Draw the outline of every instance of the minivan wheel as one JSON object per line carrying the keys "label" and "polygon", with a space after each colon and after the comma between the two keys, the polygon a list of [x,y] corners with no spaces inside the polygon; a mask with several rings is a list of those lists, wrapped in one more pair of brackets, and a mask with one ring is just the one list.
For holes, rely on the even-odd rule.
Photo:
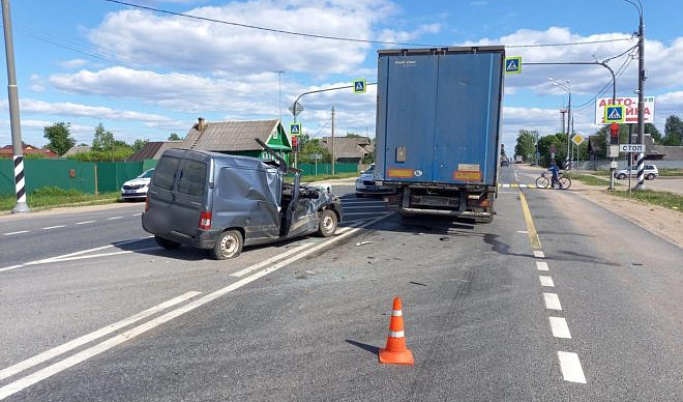
{"label": "minivan wheel", "polygon": [[328,237],[334,234],[336,230],[338,221],[337,216],[335,212],[331,210],[323,210],[320,215],[319,228],[317,234],[322,237]]}
{"label": "minivan wheel", "polygon": [[211,252],[212,256],[216,259],[220,260],[233,258],[237,257],[241,253],[243,245],[243,239],[241,233],[235,230],[228,230],[220,234]]}
{"label": "minivan wheel", "polygon": [[157,244],[165,249],[169,250],[173,250],[178,249],[181,245],[181,243],[176,242],[169,240],[163,238],[158,236],[155,236],[155,240]]}
{"label": "minivan wheel", "polygon": [[647,175],[646,178],[648,180],[653,180],[655,179],[655,175],[651,173]]}
{"label": "minivan wheel", "polygon": [[622,180],[626,178],[626,175],[622,173],[623,174],[620,174],[616,177],[621,180]]}

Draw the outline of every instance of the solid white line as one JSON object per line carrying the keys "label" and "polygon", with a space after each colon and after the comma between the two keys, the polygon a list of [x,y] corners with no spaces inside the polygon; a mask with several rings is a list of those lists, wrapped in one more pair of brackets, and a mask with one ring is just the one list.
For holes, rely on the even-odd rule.
{"label": "solid white line", "polygon": [[190,299],[200,294],[201,292],[191,291],[182,295],[159,304],[149,309],[136,314],[128,318],[107,326],[37,355],[0,371],[0,380],[5,379],[39,364],[53,358],[65,353],[94,340],[110,334],[145,318]]}
{"label": "solid white line", "polygon": [[336,236],[325,242],[319,244],[304,251],[298,255],[276,264],[194,301],[134,328],[120,334],[85,350],[0,388],[0,400],[16,393],[28,387],[95,356],[167,322],[246,285],[277,270],[311,254],[333,243],[341,240],[351,235],[362,228],[368,226],[386,218],[390,214],[385,214],[341,235]]}
{"label": "solid white line", "polygon": [[559,317],[549,317],[550,326],[554,337],[559,338],[571,339],[571,335],[565,318]]}
{"label": "solid white line", "polygon": [[44,230],[49,230],[53,229],[66,227],[66,225],[56,225],[58,226],[54,226],[42,228]]}
{"label": "solid white line", "polygon": [[92,255],[84,255],[62,258],[54,258],[26,263],[23,265],[37,265],[62,262],[79,260],[96,258],[119,255],[126,254],[131,254],[137,252],[150,251],[154,250],[158,250],[160,248],[155,246],[156,247],[150,247],[132,250],[128,250],[105,253],[96,254]]}
{"label": "solid white line", "polygon": [[553,287],[555,286],[552,277],[548,276],[539,276],[539,281],[540,279],[541,286],[548,287]]}
{"label": "solid white line", "polygon": [[107,218],[107,221],[122,219],[124,217],[120,216],[117,216],[113,217]]}
{"label": "solid white line", "polygon": [[586,380],[578,355],[575,353],[558,351],[558,356],[560,363],[562,373],[565,381],[572,382],[581,383],[585,384]]}
{"label": "solid white line", "polygon": [[86,221],[82,222],[76,223],[76,225],[82,225],[87,224],[94,223],[97,221]]}
{"label": "solid white line", "polygon": [[375,209],[386,208],[386,206],[385,205],[381,205],[379,206],[343,206],[343,209],[344,211],[352,209]]}
{"label": "solid white line", "polygon": [[0,271],[1,272],[9,271],[14,269],[23,267],[25,265],[12,265],[14,266],[4,267],[6,268],[1,268]]}
{"label": "solid white line", "polygon": [[534,253],[534,257],[539,258],[545,258],[543,251],[538,250],[534,250],[533,253]]}
{"label": "solid white line", "polygon": [[21,231],[5,233],[4,235],[7,236],[14,235],[18,234],[29,233],[29,231],[25,230]]}
{"label": "solid white line", "polygon": [[543,261],[536,261],[536,265],[538,270],[541,271],[549,271],[549,268],[547,262]]}
{"label": "solid white line", "polygon": [[350,200],[346,201],[346,200],[342,202],[342,206],[344,206],[350,204],[373,204],[380,203],[384,204],[385,202],[381,200],[363,200],[365,201]]}
{"label": "solid white line", "polygon": [[345,216],[356,215],[376,215],[379,213],[377,212],[352,212],[346,213],[345,211],[344,216],[347,217]]}
{"label": "solid white line", "polygon": [[315,243],[306,243],[299,246],[284,253],[270,258],[248,267],[239,271],[234,273],[230,275],[236,277],[241,277],[246,275],[263,267],[270,264],[283,259],[313,245]]}
{"label": "solid white line", "polygon": [[543,293],[546,309],[557,310],[561,311],[562,310],[559,298],[557,294],[553,293]]}

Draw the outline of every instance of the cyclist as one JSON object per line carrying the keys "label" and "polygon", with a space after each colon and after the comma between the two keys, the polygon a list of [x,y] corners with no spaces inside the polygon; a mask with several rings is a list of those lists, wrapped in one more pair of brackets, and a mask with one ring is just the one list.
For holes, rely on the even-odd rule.
{"label": "cyclist", "polygon": [[549,171],[552,172],[551,187],[555,188],[556,183],[561,190],[562,186],[559,182],[559,177],[560,169],[558,165],[556,163],[554,159],[552,159],[551,162],[551,166],[549,167]]}

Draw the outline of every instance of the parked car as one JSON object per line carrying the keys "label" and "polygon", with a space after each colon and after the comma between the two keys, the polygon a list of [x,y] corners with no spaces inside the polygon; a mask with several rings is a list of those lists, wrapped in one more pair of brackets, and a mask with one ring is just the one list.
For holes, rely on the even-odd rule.
{"label": "parked car", "polygon": [[125,182],[121,188],[121,196],[123,200],[142,200],[146,199],[149,185],[151,179],[155,169],[153,168],[144,172],[135,178]]}
{"label": "parked car", "polygon": [[300,186],[300,171],[288,168],[284,160],[274,153],[263,143],[259,142],[278,162],[265,162],[257,158],[186,149],[168,149],[160,158],[150,184],[145,211],[142,216],[142,227],[155,236],[156,243],[167,249],[176,249],[184,244],[201,249],[208,249],[216,260],[238,257],[244,246],[264,244],[316,233],[323,237],[332,236],[342,218],[341,200],[331,194],[318,188]]}
{"label": "parked car", "polygon": [[366,195],[389,194],[395,193],[395,188],[390,186],[382,185],[377,185],[377,178],[375,174],[375,165],[373,164],[366,170],[361,172],[360,177],[356,179],[355,187],[356,197],[361,198]]}
{"label": "parked car", "polygon": [[500,160],[500,166],[502,167],[509,166],[509,161],[507,157],[502,156]]}
{"label": "parked car", "polygon": [[[658,168],[654,165],[645,165],[644,170],[644,177],[648,180],[652,180],[658,177]],[[627,169],[616,170],[614,174],[615,178],[620,179],[626,179],[629,174],[629,168],[625,168]],[[630,176],[637,176],[638,172],[637,166],[630,166]]]}

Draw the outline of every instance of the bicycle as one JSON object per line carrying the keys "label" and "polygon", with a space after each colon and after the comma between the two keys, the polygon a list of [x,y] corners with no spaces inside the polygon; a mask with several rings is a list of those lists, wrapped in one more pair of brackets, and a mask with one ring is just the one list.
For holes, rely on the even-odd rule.
{"label": "bicycle", "polygon": [[[540,177],[537,178],[535,182],[537,187],[541,189],[546,189],[550,187],[551,180],[546,176],[547,172],[542,172]],[[556,189],[566,190],[571,187],[571,180],[569,177],[563,176],[561,172],[557,184],[559,185]]]}

